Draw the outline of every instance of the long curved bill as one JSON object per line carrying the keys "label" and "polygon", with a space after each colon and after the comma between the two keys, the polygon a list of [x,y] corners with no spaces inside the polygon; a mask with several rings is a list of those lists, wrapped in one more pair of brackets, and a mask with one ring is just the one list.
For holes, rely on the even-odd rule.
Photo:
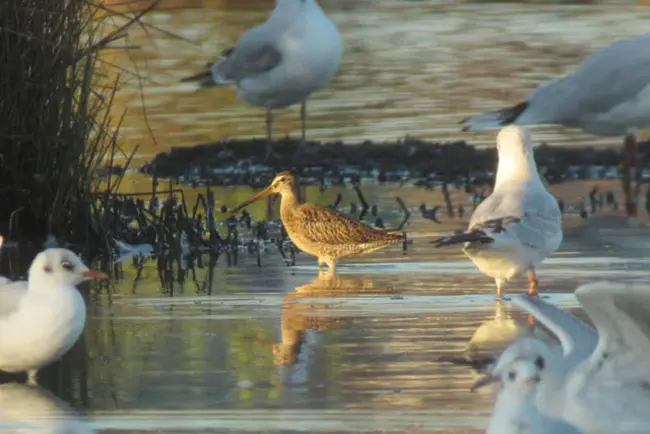
{"label": "long curved bill", "polygon": [[485,375],[477,380],[470,388],[470,392],[473,392],[480,388],[492,383],[496,382],[500,379],[499,378],[491,375]]}
{"label": "long curved bill", "polygon": [[271,194],[272,194],[272,186],[268,186],[267,188],[259,192],[250,199],[237,206],[237,207],[231,210],[231,214],[233,214],[244,208],[250,204],[262,198]]}

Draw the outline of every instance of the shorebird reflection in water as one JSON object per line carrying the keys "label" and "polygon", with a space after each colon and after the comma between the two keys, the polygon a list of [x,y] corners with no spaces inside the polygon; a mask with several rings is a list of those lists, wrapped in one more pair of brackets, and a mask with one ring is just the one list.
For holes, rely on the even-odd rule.
{"label": "shorebird reflection in water", "polygon": [[[372,280],[359,277],[340,277],[328,270],[319,272],[318,276],[306,284],[296,287],[295,291],[289,293],[284,297],[282,305],[281,328],[281,342],[270,342],[273,352],[275,366],[292,366],[296,364],[301,353],[308,354],[312,351],[305,351],[305,340],[308,330],[317,330],[321,331],[337,329],[352,317],[348,314],[337,315],[333,313],[331,297],[348,297],[358,295],[393,295],[400,292],[392,288],[381,288]],[[304,299],[310,300],[305,303]]]}
{"label": "shorebird reflection in water", "polygon": [[272,194],[281,194],[280,214],[284,226],[293,243],[301,250],[318,258],[319,269],[326,264],[333,273],[336,268],[337,259],[354,255],[367,254],[404,240],[405,235],[395,230],[376,229],[368,227],[358,221],[350,219],[337,211],[306,203],[299,203],[295,193],[294,184],[294,177],[288,172],[280,172],[268,187],[237,207],[232,212],[237,212],[254,201]]}

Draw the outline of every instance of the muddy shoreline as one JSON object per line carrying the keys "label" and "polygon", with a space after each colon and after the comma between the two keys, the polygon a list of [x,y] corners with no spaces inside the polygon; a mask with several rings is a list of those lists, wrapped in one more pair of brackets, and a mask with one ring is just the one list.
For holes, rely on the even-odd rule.
{"label": "muddy shoreline", "polygon": [[[479,148],[464,141],[456,142],[428,142],[409,137],[396,142],[377,143],[368,141],[357,145],[347,145],[342,142],[306,142],[300,146],[300,141],[288,138],[274,141],[273,147],[275,154],[265,161],[266,141],[262,139],[221,141],[188,147],[173,148],[168,152],[158,154],[154,159],[140,168],[140,172],[154,177],[174,179],[181,184],[244,185],[260,186],[266,184],[273,174],[282,170],[291,170],[307,183],[325,182],[333,184],[349,180],[371,179],[378,182],[428,181],[465,182],[470,178],[479,183],[489,183],[496,164],[496,151],[495,147]],[[621,162],[621,150],[612,148],[578,147],[557,147],[541,144],[535,148],[536,161],[550,183],[566,181],[570,167],[586,168],[590,166],[615,167]],[[643,164],[650,147],[650,142],[638,143]]]}

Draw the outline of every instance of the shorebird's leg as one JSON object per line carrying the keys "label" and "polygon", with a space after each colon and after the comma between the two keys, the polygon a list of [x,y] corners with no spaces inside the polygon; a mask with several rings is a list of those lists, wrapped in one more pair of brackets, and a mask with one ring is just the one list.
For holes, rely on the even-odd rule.
{"label": "shorebird's leg", "polygon": [[38,385],[37,375],[38,371],[36,370],[29,370],[31,371],[27,371],[27,379],[26,384],[35,386]]}
{"label": "shorebird's leg", "polygon": [[336,269],[336,259],[334,258],[329,258],[327,259],[326,259],[329,270],[333,276],[334,273],[335,275]]}
{"label": "shorebird's leg", "polygon": [[306,100],[303,100],[301,103],[300,115],[301,119],[301,138],[302,142],[305,142],[306,138]]}
{"label": "shorebird's leg", "polygon": [[319,269],[318,279],[322,280],[331,280],[335,279],[335,274],[332,270],[332,269],[328,267],[328,268]]}
{"label": "shorebird's leg", "polygon": [[266,155],[265,159],[267,159],[271,156],[273,151],[272,148],[272,138],[273,120],[273,116],[271,108],[266,108],[266,124],[267,140]]}
{"label": "shorebird's leg", "polygon": [[495,279],[496,284],[497,288],[497,299],[500,300],[501,300],[502,296],[502,291],[503,281],[499,279]]}
{"label": "shorebird's leg", "polygon": [[536,277],[535,271],[531,269],[528,274],[529,284],[528,294],[534,296],[538,295],[537,291],[537,287],[538,283]]}

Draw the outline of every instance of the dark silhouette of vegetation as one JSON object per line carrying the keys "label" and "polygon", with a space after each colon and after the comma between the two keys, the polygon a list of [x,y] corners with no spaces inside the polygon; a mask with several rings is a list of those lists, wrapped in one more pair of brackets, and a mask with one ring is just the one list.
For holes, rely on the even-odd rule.
{"label": "dark silhouette of vegetation", "polygon": [[[497,160],[495,147],[477,148],[465,142],[433,143],[407,137],[401,141],[390,143],[379,143],[367,142],[357,145],[346,145],[342,142],[324,143],[309,143],[303,147],[309,151],[297,153],[299,141],[287,138],[276,142],[273,147],[280,156],[269,162],[264,161],[265,140],[228,141],[187,147],[172,148],[170,152],[158,154],[152,161],[140,169],[143,173],[176,180],[183,183],[209,183],[215,185],[242,185],[263,186],[274,173],[283,170],[291,170],[306,182],[315,182],[325,177],[336,183],[346,177],[374,177],[381,182],[399,182],[410,179],[424,185],[430,180],[456,185],[469,184],[482,185],[491,183]],[[602,166],[596,176],[604,176],[604,170],[611,168],[616,169],[621,161],[620,149],[587,147],[560,147],[543,144],[535,148],[536,160],[549,183],[563,182],[568,179],[585,179],[592,176],[591,166]],[[639,143],[642,167],[646,165],[650,142]]]}
{"label": "dark silhouette of vegetation", "polygon": [[116,144],[117,130],[111,126],[109,111],[118,82],[109,81],[99,53],[123,37],[126,29],[156,5],[156,1],[118,28],[107,21],[114,14],[101,3],[94,3],[90,0],[7,0],[0,3],[0,60],[3,66],[0,82],[0,205],[0,232],[11,238],[43,238],[47,233],[88,244],[106,237],[94,216],[95,193],[99,180],[94,174],[97,168],[118,151]]}

